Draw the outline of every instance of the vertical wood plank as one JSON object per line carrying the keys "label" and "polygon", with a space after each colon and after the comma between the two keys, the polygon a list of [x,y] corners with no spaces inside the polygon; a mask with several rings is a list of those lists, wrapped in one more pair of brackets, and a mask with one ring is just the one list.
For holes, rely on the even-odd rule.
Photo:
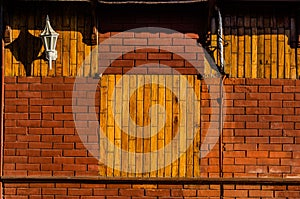
{"label": "vertical wood plank", "polygon": [[231,77],[237,77],[238,75],[238,38],[237,33],[238,33],[236,28],[232,28],[231,43],[232,41],[231,51],[232,53],[231,60],[232,58],[231,63],[232,67],[231,68]]}
{"label": "vertical wood plank", "polygon": [[[150,126],[151,127],[150,123],[151,121],[150,114],[151,100],[152,98],[151,93],[152,85],[149,83],[144,86],[143,101],[144,105],[143,110],[143,122],[144,126],[149,126],[149,128],[145,128],[144,134],[149,135],[151,130]],[[151,150],[151,139],[148,137],[143,139],[144,141],[144,151],[145,153],[149,153]],[[149,156],[145,156],[144,159],[144,167],[146,171],[149,171],[151,167],[151,160]],[[145,75],[144,80],[146,82],[151,82],[151,75]],[[150,177],[149,172],[143,174],[143,177]]]}
{"label": "vertical wood plank", "polygon": [[284,65],[285,71],[285,76],[283,77],[287,78],[291,78],[291,48],[289,43],[290,41],[289,42],[290,36],[290,30],[285,30],[284,43],[285,47],[284,45],[285,53],[285,67]]}
{"label": "vertical wood plank", "polygon": [[[12,32],[13,41],[18,38],[19,34],[21,33],[20,28],[20,22],[21,16],[15,15],[13,17],[12,23],[14,28],[15,27],[18,29],[13,29]],[[13,71],[13,76],[19,76],[19,72],[20,64],[17,60],[15,56],[12,56],[13,58],[12,62],[13,66],[12,65]],[[12,50],[15,53],[17,53],[19,49],[13,47]]]}
{"label": "vertical wood plank", "polygon": [[99,118],[100,126],[100,131],[101,129],[100,136],[100,152],[99,171],[99,175],[102,176],[106,176],[107,174],[107,168],[105,164],[106,159],[107,155],[106,141],[104,136],[106,136],[107,132],[107,107],[108,99],[107,101],[108,83],[108,78],[106,75],[102,77],[100,83],[100,111],[99,109],[100,114]]}
{"label": "vertical wood plank", "polygon": [[[131,152],[135,152],[136,150],[136,132],[137,112],[137,96],[135,90],[136,90],[137,80],[137,76],[135,75],[129,75],[129,94],[130,92],[129,111],[130,115],[128,116],[130,117],[129,120],[131,119],[132,120],[132,124],[130,121],[129,126],[129,133],[133,136],[129,136],[129,149],[127,149]],[[135,176],[136,168],[136,162],[135,155],[134,153],[130,156],[129,157],[129,177],[133,177]]]}
{"label": "vertical wood plank", "polygon": [[[158,143],[157,145],[158,140],[157,131],[158,131],[157,126],[158,121],[157,115],[158,111],[157,107],[154,106],[155,108],[152,107],[151,111],[154,111],[151,115],[151,133],[153,135],[151,138],[151,168],[150,177],[157,177],[157,166],[158,160],[157,153],[154,152],[157,151],[158,147]],[[158,75],[152,75],[151,83],[151,104],[152,106],[158,104],[158,94],[159,90],[158,83]]]}
{"label": "vertical wood plank", "polygon": [[252,78],[256,78],[257,76],[257,49],[258,51],[257,47],[258,43],[257,42],[258,37],[257,34],[257,22],[256,18],[251,18],[251,24],[252,30],[251,28],[252,34],[252,48],[251,61],[252,59],[251,66],[251,73]]}
{"label": "vertical wood plank", "polygon": [[257,77],[260,78],[264,78],[265,72],[265,62],[264,64],[265,57],[264,52],[265,54],[265,48],[264,44],[265,42],[264,29],[260,27],[258,30],[258,41],[257,56],[258,64],[257,73]]}
{"label": "vertical wood plank", "polygon": [[297,73],[296,56],[296,49],[297,39],[296,22],[294,17],[291,17],[290,22],[290,28],[291,34],[290,32],[290,37],[289,41],[291,49],[291,77],[292,79],[296,79],[297,77]]}
{"label": "vertical wood plank", "polygon": [[272,54],[271,71],[271,78],[277,78],[278,74],[278,49],[277,51],[278,42],[277,29],[272,29],[272,38],[271,42],[272,48],[271,46],[272,50]]}
{"label": "vertical wood plank", "polygon": [[278,78],[284,78],[285,74],[284,68],[285,56],[285,45],[284,41],[285,43],[284,32],[284,28],[279,28],[278,31],[278,50],[277,48],[278,52]]}
{"label": "vertical wood plank", "polygon": [[242,27],[238,28],[238,77],[241,78],[245,76],[244,74],[245,72],[245,42],[244,29],[245,28]]}
{"label": "vertical wood plank", "polygon": [[[173,104],[173,108],[172,113],[173,111],[172,126],[172,135],[173,139],[172,144],[172,159],[173,159],[178,158],[178,154],[179,152],[178,148],[179,144],[179,139],[176,139],[174,138],[177,134],[179,130],[179,119],[180,121],[179,112],[179,96],[173,95],[173,100],[172,98]],[[172,177],[179,177],[179,163],[178,159],[176,159],[172,164]],[[175,93],[179,93],[180,89],[179,84],[179,77],[178,75],[174,75],[173,78],[173,89]]]}
{"label": "vertical wood plank", "polygon": [[265,57],[264,61],[265,65],[265,73],[264,78],[270,78],[271,76],[271,62],[272,64],[271,57],[271,29],[269,28],[265,28],[265,44],[264,42],[265,48]]}

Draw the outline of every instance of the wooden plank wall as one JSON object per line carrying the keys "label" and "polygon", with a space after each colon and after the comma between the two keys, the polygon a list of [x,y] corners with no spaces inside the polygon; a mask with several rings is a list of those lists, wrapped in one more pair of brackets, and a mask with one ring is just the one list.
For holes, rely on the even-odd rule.
{"label": "wooden plank wall", "polygon": [[[121,75],[104,75],[99,82],[100,90],[100,114],[99,118],[101,131],[116,148],[107,146],[106,142],[104,138],[100,138],[100,157],[111,166],[108,167],[100,162],[99,173],[102,176],[134,177],[207,177],[207,172],[204,168],[216,166],[212,163],[208,166],[204,162],[203,169],[200,162],[209,160],[205,157],[201,160],[199,154],[201,140],[205,139],[207,127],[201,127],[200,114],[201,108],[195,113],[195,104],[200,107],[201,91],[201,81],[194,75],[126,75],[125,77]],[[176,160],[178,156],[177,146],[180,145],[180,150],[184,147],[190,138],[191,144],[187,151],[183,150],[179,159],[170,164],[166,163],[174,156]],[[149,159],[141,159],[127,154],[128,151],[138,154],[141,153],[152,153]],[[195,139],[192,140],[188,133],[181,133],[176,140],[176,135],[180,132],[191,127]],[[173,150],[165,150],[162,156],[159,157],[155,152],[160,149],[164,149],[170,143]],[[161,110],[153,105],[159,105],[166,110],[165,123],[163,119]],[[140,129],[145,138],[134,135],[129,135],[128,132],[139,132]],[[151,106],[156,108],[157,114],[151,115],[150,110]],[[206,109],[205,116],[209,117],[213,114],[210,109]],[[215,143],[206,145],[212,152]],[[188,89],[193,89],[195,98],[189,93]],[[122,117],[121,123],[117,123],[115,119]],[[141,128],[149,125],[149,130]],[[120,154],[116,149],[124,149]],[[192,118],[186,122],[182,120],[187,118]],[[151,136],[146,136],[147,132],[151,132]],[[183,114],[184,108],[184,102],[187,106]],[[183,121],[186,125],[178,125]],[[113,95],[115,90],[118,96]],[[218,156],[214,153],[214,159]],[[133,123],[129,122],[131,117]],[[157,170],[156,167],[163,167]],[[121,116],[125,113],[126,117]],[[149,172],[144,172],[148,170],[152,170]],[[126,107],[130,107],[128,111]]]}
{"label": "wooden plank wall", "polygon": [[[237,7],[233,5],[223,8],[224,39],[227,44],[224,50],[225,52],[225,72],[231,76],[229,77],[248,78],[282,78],[295,79],[299,77],[299,68],[297,71],[297,62],[299,55],[296,45],[296,18],[293,9],[282,6],[273,6],[275,7],[254,5],[242,6]],[[211,38],[215,39],[214,33]]]}
{"label": "wooden plank wall", "polygon": [[[13,42],[5,45],[5,76],[74,76],[78,74],[83,60],[89,60],[84,62],[87,66],[81,75],[88,76],[94,75],[97,70],[96,56],[91,56],[91,50],[95,47],[88,44],[86,36],[91,33],[91,16],[90,9],[84,7],[80,9],[71,7],[56,8],[51,11],[43,9],[38,9],[33,6],[25,9],[22,7],[18,7],[11,9],[8,19],[8,23],[12,28],[12,32]],[[297,36],[296,32],[297,27],[296,12],[281,5],[272,7],[268,6],[263,7],[251,5],[252,6],[234,6],[230,5],[222,8],[224,31],[224,39],[228,45],[224,48],[225,60],[225,71],[230,77],[249,78],[286,78],[295,79],[299,77],[300,73],[300,67],[297,67],[300,57],[300,52],[296,44]],[[54,63],[54,69],[49,71],[47,61],[41,59],[43,48],[40,44],[39,35],[44,27],[46,14],[50,15],[51,22],[55,30],[60,34],[57,46],[58,54],[58,58]],[[216,28],[213,28],[211,45],[216,47]],[[29,15],[25,13],[35,13]],[[27,50],[23,50],[25,45]],[[216,58],[216,52],[214,54]]]}
{"label": "wooden plank wall", "polygon": [[[30,6],[26,5],[20,7],[18,6],[8,9],[8,12],[6,22],[12,29],[12,42],[5,44],[5,52],[4,68],[5,76],[75,76],[79,70],[84,60],[90,56],[91,56],[91,52],[94,47],[90,45],[88,40],[92,29],[91,24],[92,19],[90,9],[80,5],[81,10],[75,6],[67,6],[63,5],[59,6],[52,5],[47,5],[48,9],[42,8],[43,2],[40,7],[34,4]],[[58,57],[56,61],[53,61],[53,70],[49,70],[48,63],[43,57],[44,48],[41,44],[40,34],[44,28],[45,24],[45,19],[47,14],[49,15],[51,24],[55,31],[59,33],[57,45]],[[88,76],[95,73],[97,66],[86,67],[83,75]],[[86,65],[91,63],[86,61]]]}

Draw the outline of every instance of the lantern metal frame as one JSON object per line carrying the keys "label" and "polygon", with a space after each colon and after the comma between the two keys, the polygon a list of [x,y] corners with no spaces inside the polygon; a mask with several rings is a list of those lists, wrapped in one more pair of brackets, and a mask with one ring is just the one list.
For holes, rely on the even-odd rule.
{"label": "lantern metal frame", "polygon": [[46,21],[46,25],[44,30],[40,35],[41,39],[42,39],[45,50],[46,59],[50,61],[48,62],[50,70],[52,69],[52,61],[57,59],[57,54],[56,47],[57,41],[59,34],[56,32],[55,32],[50,23],[50,20],[48,15],[47,14]]}

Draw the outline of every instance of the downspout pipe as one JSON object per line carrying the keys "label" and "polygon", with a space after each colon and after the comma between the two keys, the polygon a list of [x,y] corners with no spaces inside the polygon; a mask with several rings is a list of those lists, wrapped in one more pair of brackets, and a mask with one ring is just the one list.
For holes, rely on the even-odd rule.
{"label": "downspout pipe", "polygon": [[[4,156],[3,158],[4,152],[3,153],[4,149],[4,46],[3,33],[4,19],[3,21],[4,13],[3,15],[4,9],[3,10],[4,5],[4,1],[2,0],[0,0],[0,36],[1,46],[0,65],[1,70],[0,72],[1,86],[1,90],[0,109],[1,109],[0,112],[1,116],[0,117],[0,143],[1,149],[0,156],[0,175],[2,179],[3,173],[3,162]],[[3,193],[4,189],[3,183],[1,183],[1,192],[0,194],[3,199],[4,197]]]}
{"label": "downspout pipe", "polygon": [[4,23],[3,16],[4,18],[3,11],[3,0],[2,1],[0,0],[0,35],[1,47],[0,64],[1,72],[0,70],[1,88],[1,94],[0,105],[1,103],[0,112],[1,116],[0,121],[0,130],[1,136],[0,134],[1,150],[1,160],[0,165],[1,177],[3,174],[3,150],[4,142],[3,144],[4,138],[4,50],[3,29]]}
{"label": "downspout pipe", "polygon": [[[223,121],[224,112],[223,114],[224,102],[224,95],[223,88],[224,82],[227,76],[226,75],[224,71],[224,59],[223,30],[222,15],[219,7],[215,6],[215,7],[217,14],[218,21],[217,40],[217,48],[219,52],[219,56],[220,62],[219,70],[222,76],[223,76],[220,83],[220,113],[219,111],[220,116],[219,121],[219,176],[222,180],[223,176],[223,147],[224,149],[223,140],[223,125],[224,119]],[[224,186],[220,184],[220,199],[224,199]]]}
{"label": "downspout pipe", "polygon": [[224,73],[224,53],[223,36],[223,28],[222,17],[221,13],[220,8],[216,6],[215,8],[217,12],[218,20],[218,31],[217,44],[219,52],[220,60],[220,71],[223,75]]}

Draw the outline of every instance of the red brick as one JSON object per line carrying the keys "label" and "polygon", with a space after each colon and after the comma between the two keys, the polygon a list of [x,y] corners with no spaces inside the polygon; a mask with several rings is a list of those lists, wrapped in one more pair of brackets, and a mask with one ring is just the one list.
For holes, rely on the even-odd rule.
{"label": "red brick", "polygon": [[87,195],[85,196],[92,195],[92,189],[87,189],[81,188],[79,189],[71,188],[69,189],[68,190],[68,195],[72,196],[73,195],[77,195],[82,196]]}
{"label": "red brick", "polygon": [[19,163],[26,163],[27,161],[27,157],[25,156],[4,156],[4,163],[14,163],[18,162]]}
{"label": "red brick", "polygon": [[29,112],[29,106],[21,105],[17,105],[16,108],[16,112],[20,113],[24,113],[24,114]]}
{"label": "red brick", "polygon": [[282,101],[270,100],[260,100],[259,103],[259,107],[282,107]]}
{"label": "red brick", "polygon": [[290,86],[294,86],[296,82],[295,80],[285,79],[271,79],[271,85],[277,85]]}
{"label": "red brick", "polygon": [[254,121],[252,122],[257,121],[257,116],[255,115],[234,115],[234,121],[241,122],[239,121],[243,121],[247,122],[245,121],[249,122]]}
{"label": "red brick", "polygon": [[54,116],[54,120],[60,121],[63,120],[63,121],[68,120],[73,121],[73,114],[59,113],[55,113]]}
{"label": "red brick", "polygon": [[265,115],[270,113],[269,110],[269,108],[257,108],[247,107],[246,110],[246,114],[252,115],[250,114],[261,115]]}
{"label": "red brick", "polygon": [[243,165],[224,165],[223,168],[223,172],[228,173],[228,172],[232,173],[230,172],[235,173],[240,173],[245,172],[245,166]]}
{"label": "red brick", "polygon": [[6,113],[5,115],[5,119],[11,119],[20,120],[24,120],[28,119],[28,114],[26,113]]}
{"label": "red brick", "polygon": [[50,128],[29,128],[29,134],[39,134],[37,135],[42,134],[52,134],[52,129]]}
{"label": "red brick", "polygon": [[17,92],[15,91],[5,91],[5,95],[4,93],[5,97],[6,98],[16,98],[17,94]]}
{"label": "red brick", "polygon": [[27,130],[27,128],[25,127],[5,127],[5,134],[18,134],[22,135],[26,134]]}
{"label": "red brick", "polygon": [[283,101],[283,107],[300,107],[300,101]]}
{"label": "red brick", "polygon": [[151,60],[171,60],[172,54],[170,53],[148,53],[148,59]]}
{"label": "red brick", "polygon": [[66,150],[68,149],[64,150],[64,157],[85,157],[87,156],[86,152],[87,154],[86,150],[77,150],[71,149],[73,150]]}
{"label": "red brick", "polygon": [[73,135],[75,133],[74,128],[54,128],[54,134],[59,135],[57,134],[66,135]]}
{"label": "red brick", "polygon": [[284,115],[283,117],[283,121],[286,122],[299,122],[300,120],[300,116],[296,115]]}
{"label": "red brick", "polygon": [[259,92],[265,93],[269,92],[270,93],[278,93],[282,92],[282,86],[259,86]]}
{"label": "red brick", "polygon": [[263,143],[269,143],[269,138],[267,137],[246,137],[246,143],[256,143],[260,144]]}
{"label": "red brick", "polygon": [[170,196],[170,190],[166,189],[149,189],[145,191],[146,194],[144,195],[149,196]]}
{"label": "red brick", "polygon": [[119,191],[119,195],[124,196],[144,196],[144,190],[140,189],[120,189]]}
{"label": "red brick", "polygon": [[274,136],[280,136],[282,135],[282,131],[281,130],[277,130],[263,129],[259,129],[259,136],[267,137]]}
{"label": "red brick", "polygon": [[113,67],[134,67],[134,60],[116,60],[112,62],[110,66]]}
{"label": "red brick", "polygon": [[47,98],[45,99],[51,98],[49,99],[58,98],[64,98],[64,92],[62,91],[43,91],[42,94],[42,98]]}
{"label": "red brick", "polygon": [[39,171],[40,167],[40,165],[38,164],[28,164],[16,163],[16,170],[20,170],[35,171]]}
{"label": "red brick", "polygon": [[248,151],[247,153],[247,157],[260,158],[264,158],[268,157],[268,153],[270,152],[267,151]]}
{"label": "red brick", "polygon": [[245,128],[245,122],[224,122],[224,128],[228,129],[229,128]]}
{"label": "red brick", "polygon": [[256,100],[234,100],[234,106],[241,107],[239,106],[246,107],[256,107],[258,104]]}
{"label": "red brick", "polygon": [[4,82],[7,83],[16,83],[17,79],[17,77],[8,76],[4,76]]}
{"label": "red brick", "polygon": [[30,84],[29,86],[29,90],[32,91],[51,91],[52,89],[52,85],[50,84]]}
{"label": "red brick", "polygon": [[271,108],[271,114],[278,115],[293,115],[294,113],[294,108]]}
{"label": "red brick", "polygon": [[279,158],[261,158],[257,159],[257,164],[260,165],[279,165],[280,163],[280,162]]}
{"label": "red brick", "polygon": [[225,93],[225,99],[230,99],[237,100],[235,99],[244,100],[247,99],[245,97],[245,93]]}
{"label": "red brick", "polygon": [[282,121],[282,116],[280,115],[260,115],[259,117],[259,121],[264,122],[271,122]]}
{"label": "red brick", "polygon": [[288,100],[293,100],[294,98],[294,94],[292,93],[271,93],[271,100],[283,100],[287,101]]}
{"label": "red brick", "polygon": [[62,106],[43,106],[42,108],[42,112],[53,113],[61,113],[63,109],[62,110]]}
{"label": "red brick", "polygon": [[269,129],[270,126],[268,122],[246,122],[246,128],[253,129]]}
{"label": "red brick", "polygon": [[72,157],[54,157],[54,163],[57,164],[73,164],[74,162],[74,158]]}
{"label": "red brick", "polygon": [[41,122],[37,120],[17,120],[17,126],[20,127],[39,127],[41,126]]}
{"label": "red brick", "polygon": [[269,172],[272,173],[290,173],[291,171],[291,167],[289,166],[269,166]]}
{"label": "red brick", "polygon": [[45,195],[66,195],[67,193],[67,189],[63,188],[43,188],[42,190],[42,194]]}
{"label": "red brick", "polygon": [[246,93],[246,99],[249,100],[269,100],[270,98],[270,94],[268,93]]}
{"label": "red brick", "polygon": [[267,173],[268,171],[268,170],[267,166],[248,166],[247,164],[245,171],[247,173]]}
{"label": "red brick", "polygon": [[245,143],[241,144],[235,143],[233,147],[234,150],[237,151],[246,150],[244,151],[251,150],[256,150],[257,148],[256,144],[247,144]]}
{"label": "red brick", "polygon": [[59,127],[63,127],[63,121],[49,121],[43,120],[41,126],[43,127],[50,128],[53,127],[51,128]]}
{"label": "red brick", "polygon": [[41,92],[24,91],[18,91],[18,98],[40,98],[41,96]]}
{"label": "red brick", "polygon": [[273,191],[257,190],[250,190],[249,192],[249,196],[252,197],[268,197],[272,198],[273,196]]}
{"label": "red brick", "polygon": [[235,160],[234,164],[241,165],[255,165],[256,163],[256,158],[235,158]]}
{"label": "red brick", "polygon": [[298,191],[275,191],[275,197],[277,198],[281,197],[286,198],[300,198],[300,192]]}
{"label": "red brick", "polygon": [[8,99],[10,98],[4,100],[6,101],[4,103],[11,106],[14,105],[28,105],[28,99]]}
{"label": "red brick", "polygon": [[260,80],[260,78],[256,79],[248,78],[250,79],[246,79],[246,84],[249,85],[260,85],[258,86],[265,85],[270,85],[270,79],[265,78],[261,78]]}
{"label": "red brick", "polygon": [[28,90],[28,84],[5,84],[4,89],[10,91],[18,90],[19,91],[23,90],[26,91]]}
{"label": "red brick", "polygon": [[129,196],[107,196],[106,199],[131,199],[131,197]]}
{"label": "red brick", "polygon": [[271,129],[283,129],[290,130],[294,129],[294,124],[290,122],[273,122],[275,123],[271,123]]}
{"label": "red brick", "polygon": [[248,93],[257,93],[258,91],[258,86],[252,86],[240,85],[236,85],[234,88],[234,92],[240,92],[245,93],[243,92]]}
{"label": "red brick", "polygon": [[292,152],[281,152],[283,151],[273,152],[271,150],[270,155],[270,157],[273,158],[291,158],[292,156]]}
{"label": "red brick", "polygon": [[56,78],[50,77],[42,77],[42,83],[47,83],[45,84],[50,83],[61,83],[61,85],[64,81],[64,78],[60,77],[54,77]]}

